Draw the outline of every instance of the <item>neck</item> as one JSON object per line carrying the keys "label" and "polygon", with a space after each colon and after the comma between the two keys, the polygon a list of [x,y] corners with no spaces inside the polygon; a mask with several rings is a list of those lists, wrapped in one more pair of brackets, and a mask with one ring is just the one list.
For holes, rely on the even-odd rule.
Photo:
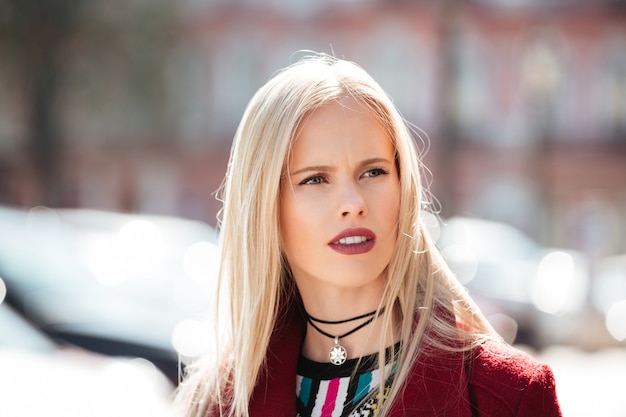
{"label": "neck", "polygon": [[[335,365],[342,365],[348,358],[348,353],[346,349],[342,344],[341,340],[346,338],[357,332],[370,324],[375,320],[384,312],[384,308],[378,311],[376,310],[347,319],[341,320],[327,320],[315,318],[306,313],[308,324],[316,330],[320,334],[334,340],[334,344],[329,353],[329,361]],[[356,326],[344,333],[338,334],[340,333],[332,334],[318,327],[322,324],[334,326],[354,322],[359,322]]]}
{"label": "neck", "polygon": [[[362,287],[344,288],[317,282],[313,285],[306,281],[300,282],[296,279],[305,310],[312,317],[326,321],[337,322],[349,319],[378,310],[384,291],[385,282],[382,278]],[[316,326],[333,337],[329,337],[321,333],[312,326],[310,322],[307,322],[307,329],[302,349],[302,354],[309,359],[320,362],[329,362],[329,351],[335,345],[334,336],[343,335],[369,319],[367,318],[335,324],[315,323]],[[382,324],[384,316],[376,318],[370,323],[353,333],[341,338],[340,343],[347,350],[349,359],[377,352],[379,348],[379,343],[383,334]],[[384,336],[390,338],[384,342],[389,345],[393,344],[395,336]]]}
{"label": "neck", "polygon": [[[382,336],[382,321],[378,319],[384,312],[384,308],[380,310],[374,310],[348,318],[338,319],[322,317],[313,317],[307,313],[307,331],[302,350],[303,355],[312,360],[320,362],[333,362],[329,355],[332,348],[337,355],[337,348],[343,357],[346,353],[345,359],[351,359],[377,352],[379,348],[379,341]],[[341,364],[343,360],[338,360],[334,365]],[[391,344],[392,340],[385,344]]]}

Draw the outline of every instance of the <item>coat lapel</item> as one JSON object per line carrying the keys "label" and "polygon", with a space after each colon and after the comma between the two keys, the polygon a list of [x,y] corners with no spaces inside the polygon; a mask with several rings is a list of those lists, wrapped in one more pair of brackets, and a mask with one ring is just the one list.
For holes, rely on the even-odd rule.
{"label": "coat lapel", "polygon": [[304,337],[305,323],[297,309],[293,308],[288,310],[279,322],[283,325],[275,329],[269,344],[265,367],[261,372],[250,403],[250,416],[255,417],[269,416],[284,417],[294,417],[296,413],[296,383],[297,367],[300,349]]}

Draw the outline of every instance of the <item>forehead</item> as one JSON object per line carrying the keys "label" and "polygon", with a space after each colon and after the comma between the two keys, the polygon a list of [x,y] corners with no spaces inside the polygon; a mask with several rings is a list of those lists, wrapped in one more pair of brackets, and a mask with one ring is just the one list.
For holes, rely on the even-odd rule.
{"label": "forehead", "polygon": [[310,153],[321,147],[325,147],[327,152],[336,149],[340,149],[342,144],[356,146],[356,147],[367,146],[381,147],[395,149],[390,128],[384,123],[383,118],[373,107],[351,97],[342,97],[342,98],[328,102],[306,114],[297,128],[292,142],[291,151],[293,157],[293,153]]}

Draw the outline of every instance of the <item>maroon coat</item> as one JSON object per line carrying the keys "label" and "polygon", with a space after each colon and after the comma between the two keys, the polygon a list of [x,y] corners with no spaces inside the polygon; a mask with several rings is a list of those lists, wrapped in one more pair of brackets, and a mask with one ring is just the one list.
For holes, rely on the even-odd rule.
{"label": "maroon coat", "polygon": [[[549,367],[540,363],[528,355],[505,344],[496,342],[487,342],[475,352],[474,360],[464,366],[461,353],[444,353],[418,360],[405,384],[404,389],[399,397],[395,399],[390,416],[498,417],[561,417],[553,375]],[[286,320],[275,332],[270,342],[267,358],[267,371],[262,374],[254,391],[250,405],[250,416],[255,417],[269,416],[276,417],[292,417],[296,415],[296,379],[298,358],[304,335],[305,324],[296,314]]]}

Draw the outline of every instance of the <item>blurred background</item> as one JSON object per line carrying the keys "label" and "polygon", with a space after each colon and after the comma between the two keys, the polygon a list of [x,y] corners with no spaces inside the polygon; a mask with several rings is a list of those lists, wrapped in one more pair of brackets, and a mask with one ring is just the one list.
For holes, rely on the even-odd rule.
{"label": "blurred background", "polygon": [[[324,52],[361,64],[393,98],[405,118],[421,130],[416,139],[428,171],[424,174],[441,216],[425,218],[454,271],[506,339],[553,365],[565,415],[626,416],[626,402],[616,389],[626,384],[626,0],[443,0],[439,1],[379,0],[150,0],[0,0],[0,298],[9,315],[62,351],[79,349],[81,359],[97,351],[97,361],[123,360],[124,369],[138,368],[133,358],[142,358],[141,372],[159,376],[154,395],[174,388],[180,358],[194,357],[206,347],[202,318],[209,302],[217,239],[216,216],[220,206],[214,195],[224,176],[232,137],[248,100],[277,70],[298,59],[300,49]],[[23,333],[16,332],[12,354],[23,355]],[[580,389],[592,385],[598,392],[581,394]]]}

